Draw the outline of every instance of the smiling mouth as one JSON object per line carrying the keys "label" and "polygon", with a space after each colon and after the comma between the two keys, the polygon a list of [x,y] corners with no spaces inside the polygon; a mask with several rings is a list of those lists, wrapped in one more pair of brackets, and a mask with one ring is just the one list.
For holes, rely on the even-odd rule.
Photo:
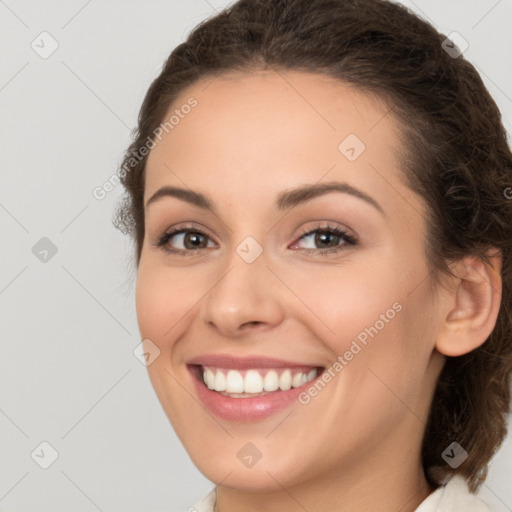
{"label": "smiling mouth", "polygon": [[244,398],[259,397],[271,394],[280,393],[304,386],[317,378],[324,371],[326,367],[317,366],[266,368],[251,368],[245,369],[223,368],[193,364],[188,365],[196,379],[209,390],[231,398]]}

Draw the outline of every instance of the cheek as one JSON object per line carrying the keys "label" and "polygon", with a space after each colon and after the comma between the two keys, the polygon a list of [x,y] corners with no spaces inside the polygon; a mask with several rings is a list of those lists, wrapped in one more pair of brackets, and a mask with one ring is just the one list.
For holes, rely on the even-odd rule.
{"label": "cheek", "polygon": [[165,270],[162,265],[147,258],[142,257],[138,269],[136,287],[136,311],[141,340],[148,339],[158,347],[160,354],[147,368],[148,374],[155,392],[171,422],[175,422],[176,411],[180,410],[180,399],[183,399],[183,389],[171,375],[173,371],[173,360],[171,356],[176,339],[181,335],[185,327],[186,313],[191,307],[186,304],[193,304],[194,300],[188,300],[184,295],[187,289],[182,289],[177,281],[169,270]]}
{"label": "cheek", "polygon": [[372,338],[376,331],[381,332],[388,330],[390,325],[399,317],[404,295],[392,271],[382,272],[382,268],[369,265],[350,266],[350,270],[334,266],[331,272],[310,272],[308,278],[298,287],[302,290],[303,300],[307,305],[311,313],[311,326],[316,325],[316,335],[335,352],[340,354],[349,349],[352,341],[357,339],[363,344]]}
{"label": "cheek", "polygon": [[186,297],[187,288],[183,289],[175,279],[168,273],[162,272],[156,264],[152,265],[141,262],[138,269],[136,289],[136,311],[140,334],[143,339],[148,338],[158,345],[161,350],[166,350],[162,343],[166,340],[173,338],[173,332],[186,311],[184,305],[189,302]]}
{"label": "cheek", "polygon": [[[351,378],[375,381],[376,377],[368,373],[370,368],[390,383],[395,383],[398,388],[405,388],[425,373],[433,345],[433,324],[429,303],[431,299],[426,289],[428,272],[420,257],[404,257],[397,251],[392,254],[381,252],[377,257],[369,258],[346,267],[333,267],[331,271],[310,272],[309,277],[302,282],[303,298],[312,313],[309,327],[331,351],[333,361],[339,356],[343,357],[343,373],[350,374]],[[384,388],[380,382],[374,382],[377,387]]]}

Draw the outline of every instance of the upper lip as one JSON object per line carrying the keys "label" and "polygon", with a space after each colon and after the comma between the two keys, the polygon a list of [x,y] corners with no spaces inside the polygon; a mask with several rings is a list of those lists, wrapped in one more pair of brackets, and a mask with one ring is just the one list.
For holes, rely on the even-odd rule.
{"label": "upper lip", "polygon": [[258,368],[275,368],[311,367],[319,367],[322,365],[301,362],[289,361],[283,359],[264,357],[266,356],[258,356],[236,357],[232,355],[224,354],[207,354],[195,357],[186,362],[190,365],[196,365],[209,366],[223,368],[243,369]]}

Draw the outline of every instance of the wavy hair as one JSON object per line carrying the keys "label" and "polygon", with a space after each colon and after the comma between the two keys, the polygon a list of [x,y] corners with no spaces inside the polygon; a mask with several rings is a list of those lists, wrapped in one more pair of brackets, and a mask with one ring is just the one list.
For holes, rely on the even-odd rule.
{"label": "wavy hair", "polygon": [[[476,491],[487,476],[489,462],[506,435],[506,416],[510,409],[510,379],[512,371],[511,262],[512,227],[512,156],[499,110],[474,67],[461,54],[445,51],[452,46],[445,36],[405,7],[386,0],[240,0],[195,26],[184,42],[174,49],[146,93],[130,145],[124,155],[120,176],[125,193],[114,214],[114,226],[130,236],[135,246],[135,261],[138,268],[144,237],[144,190],[146,155],[141,155],[141,149],[152,137],[178,95],[199,79],[234,71],[249,71],[257,69],[290,69],[327,75],[387,101],[401,126],[403,149],[401,171],[405,184],[422,197],[427,207],[429,228],[425,248],[433,282],[440,283],[442,275],[451,274],[447,264],[472,253],[489,263],[485,253],[491,247],[500,248],[503,257],[501,306],[493,332],[481,346],[465,355],[447,358],[435,390],[423,439],[422,462],[427,479],[436,486],[452,472],[465,477],[472,492]],[[468,458],[454,469],[443,461],[442,453],[454,439],[468,452]]]}

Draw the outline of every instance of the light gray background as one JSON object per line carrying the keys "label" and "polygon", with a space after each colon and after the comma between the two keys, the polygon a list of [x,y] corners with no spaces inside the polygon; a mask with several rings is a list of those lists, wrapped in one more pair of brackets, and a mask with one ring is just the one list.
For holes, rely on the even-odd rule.
{"label": "light gray background", "polygon": [[[183,511],[214,487],[197,470],[178,441],[152,389],[145,367],[132,355],[139,340],[134,304],[135,273],[130,269],[131,245],[111,224],[113,208],[122,191],[120,185],[100,201],[91,194],[116,172],[147,87],[158,73],[165,58],[197,23],[229,3],[223,0],[151,1],[116,0],[32,1],[0,0],[0,39],[1,65],[0,86],[2,150],[0,154],[1,184],[0,216],[1,228],[0,323],[2,330],[0,361],[1,394],[0,427],[0,511]],[[470,43],[464,55],[477,67],[502,112],[509,134],[512,126],[512,0],[419,0],[403,2],[446,34],[457,31]],[[494,460],[481,496],[498,511],[512,510],[512,443],[510,435]],[[43,30],[49,32],[60,47],[45,60],[30,47]],[[42,237],[50,238],[58,252],[44,264],[31,251]],[[51,451],[37,447],[45,440],[60,456],[48,469],[43,469],[30,457],[35,448],[41,462]]]}

